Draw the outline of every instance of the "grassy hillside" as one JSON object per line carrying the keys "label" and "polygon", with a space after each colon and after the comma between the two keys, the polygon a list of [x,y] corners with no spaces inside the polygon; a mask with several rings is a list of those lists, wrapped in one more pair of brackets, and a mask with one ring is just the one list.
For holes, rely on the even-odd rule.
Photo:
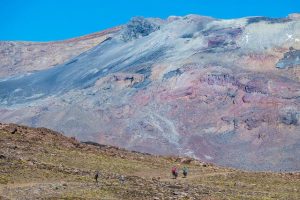
{"label": "grassy hillside", "polygon": [[[72,138],[67,138],[60,134],[44,128],[35,129],[22,126],[0,124],[0,199],[131,199],[240,199],[300,199],[300,173],[261,173],[247,172],[220,167],[186,158],[165,157],[126,151],[115,147],[91,144],[83,144]],[[170,170],[174,164],[180,167],[187,166],[190,170],[190,175],[186,178],[179,176],[178,180],[171,179]],[[98,185],[93,179],[96,171],[100,171],[100,180]],[[122,175],[126,178],[124,184],[119,180]]]}

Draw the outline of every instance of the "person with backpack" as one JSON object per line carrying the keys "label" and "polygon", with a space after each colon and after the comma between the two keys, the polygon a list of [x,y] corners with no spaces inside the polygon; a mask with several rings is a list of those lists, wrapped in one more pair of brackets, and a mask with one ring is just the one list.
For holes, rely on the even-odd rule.
{"label": "person with backpack", "polygon": [[188,169],[185,165],[183,168],[183,174],[184,178],[186,178],[188,173]]}
{"label": "person with backpack", "polygon": [[175,179],[177,179],[178,175],[178,172],[176,166],[173,166],[171,171],[174,178]]}

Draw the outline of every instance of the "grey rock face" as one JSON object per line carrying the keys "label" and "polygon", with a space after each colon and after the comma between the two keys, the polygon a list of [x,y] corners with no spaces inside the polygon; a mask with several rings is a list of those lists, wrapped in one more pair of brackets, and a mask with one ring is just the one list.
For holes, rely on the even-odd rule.
{"label": "grey rock face", "polygon": [[248,19],[248,24],[256,23],[260,22],[264,22],[272,24],[279,23],[283,23],[292,21],[292,19],[288,18],[278,18],[262,17],[253,17]]}
{"label": "grey rock face", "polygon": [[284,57],[281,59],[279,61],[276,65],[276,67],[281,69],[288,68],[299,67],[300,65],[300,50],[292,50],[284,54]]}

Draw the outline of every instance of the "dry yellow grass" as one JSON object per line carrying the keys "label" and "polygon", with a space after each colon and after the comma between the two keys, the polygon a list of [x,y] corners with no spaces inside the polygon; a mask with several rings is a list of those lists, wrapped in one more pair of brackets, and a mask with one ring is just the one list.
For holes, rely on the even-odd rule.
{"label": "dry yellow grass", "polygon": [[[125,151],[126,150],[105,146],[97,146],[80,143],[74,139],[65,137],[47,129],[34,129],[21,126],[9,125],[0,125],[0,199],[35,199],[39,198],[52,199],[180,199],[300,199],[300,175],[296,173],[256,173],[218,167],[193,160],[188,164],[181,163],[182,159],[174,157],[164,157]],[[179,177],[176,181],[170,177],[170,169],[173,165],[188,166],[190,170],[189,176],[185,178]],[[100,181],[97,185],[93,178],[98,169],[100,173]],[[126,178],[123,184],[119,179],[122,175]],[[16,133],[12,133],[16,127]]]}

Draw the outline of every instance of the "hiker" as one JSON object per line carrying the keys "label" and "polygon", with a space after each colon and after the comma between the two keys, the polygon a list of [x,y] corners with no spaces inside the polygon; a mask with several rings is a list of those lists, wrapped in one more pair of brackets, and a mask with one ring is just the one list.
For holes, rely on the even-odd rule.
{"label": "hiker", "polygon": [[96,182],[97,183],[98,183],[99,173],[98,171],[97,171],[94,177],[94,178]]}
{"label": "hiker", "polygon": [[183,169],[183,174],[184,178],[186,178],[188,173],[188,169],[185,165]]}
{"label": "hiker", "polygon": [[125,183],[125,178],[122,174],[119,178],[120,183],[123,184]]}
{"label": "hiker", "polygon": [[173,166],[172,169],[172,174],[175,180],[178,176],[178,172],[176,166]]}

